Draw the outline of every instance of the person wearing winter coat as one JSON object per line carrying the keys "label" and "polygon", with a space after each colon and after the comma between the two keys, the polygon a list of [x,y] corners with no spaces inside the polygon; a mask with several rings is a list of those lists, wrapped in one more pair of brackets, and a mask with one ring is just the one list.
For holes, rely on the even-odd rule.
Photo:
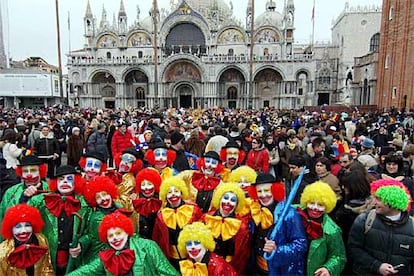
{"label": "person wearing winter coat", "polygon": [[49,126],[43,126],[39,138],[35,142],[34,147],[34,151],[33,153],[43,160],[48,165],[47,176],[49,178],[53,178],[55,173],[56,165],[56,161],[59,157],[60,149],[59,144],[56,138],[54,138],[53,132],[50,132]]}
{"label": "person wearing winter coat", "polygon": [[80,134],[80,128],[76,127],[73,127],[71,131],[72,131],[72,135],[68,138],[67,149],[67,165],[73,166],[74,167],[78,166],[79,161],[83,153],[84,144],[84,140],[82,136]]}
{"label": "person wearing winter coat", "polygon": [[115,132],[112,138],[111,144],[112,154],[113,157],[121,155],[123,150],[125,150],[128,148],[134,147],[136,145],[136,141],[133,137],[130,131],[127,130],[127,124],[124,120],[122,123]]}

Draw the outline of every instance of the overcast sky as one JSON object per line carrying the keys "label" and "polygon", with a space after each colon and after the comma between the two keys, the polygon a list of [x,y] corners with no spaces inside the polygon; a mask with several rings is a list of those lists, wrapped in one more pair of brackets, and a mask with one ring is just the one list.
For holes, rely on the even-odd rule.
{"label": "overcast sky", "polygon": [[[5,44],[11,57],[15,60],[22,60],[30,56],[42,56],[48,63],[57,65],[56,19],[55,14],[55,0],[0,0],[3,16],[7,18],[8,24],[4,20]],[[84,30],[83,19],[86,10],[87,0],[59,0],[61,39],[63,66],[67,63],[65,54],[69,52],[69,43],[72,50],[82,48],[84,43]],[[349,2],[350,6],[367,5],[381,5],[383,0],[316,0],[315,11],[315,41],[330,41],[332,20],[336,19],[344,9],[345,3]],[[312,26],[311,19],[313,0],[294,0],[295,6],[295,40],[301,42],[310,41]],[[92,11],[99,24],[103,5],[108,13],[108,20],[112,24],[113,13],[117,16],[120,5],[120,0],[90,0]],[[128,26],[136,20],[137,10],[139,4],[141,19],[148,16],[152,0],[124,0],[128,18]],[[235,16],[244,23],[248,0],[232,0]],[[267,0],[255,0],[256,14],[255,18],[264,12]],[[170,10],[170,0],[158,0],[159,8]],[[278,12],[283,10],[284,0],[275,0]],[[68,29],[68,13],[70,13],[70,37]],[[231,0],[222,0],[229,5]],[[198,0],[202,1],[213,1],[211,0]]]}

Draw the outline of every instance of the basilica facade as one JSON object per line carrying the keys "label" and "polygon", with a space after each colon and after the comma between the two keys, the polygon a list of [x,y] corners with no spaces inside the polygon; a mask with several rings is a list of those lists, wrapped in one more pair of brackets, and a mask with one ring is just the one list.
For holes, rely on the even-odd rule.
{"label": "basilica facade", "polygon": [[234,108],[260,108],[268,106],[279,108],[298,108],[311,105],[332,104],[341,99],[335,94],[338,75],[337,64],[337,47],[330,45],[294,45],[295,6],[293,0],[286,0],[282,12],[278,12],[274,1],[268,1],[264,13],[252,17],[252,4],[247,5],[246,15],[242,22],[234,17],[232,4],[227,4],[222,0],[207,1],[189,0],[172,1],[170,12],[156,7],[151,10],[149,17],[141,18],[138,6],[136,20],[130,25],[122,0],[117,18],[110,24],[104,8],[99,25],[96,21],[88,1],[84,19],[86,44],[84,48],[69,53],[68,68],[68,75],[70,83],[69,104],[81,107],[105,107],[110,108],[132,106],[161,107],[199,107],[203,108],[219,106]]}

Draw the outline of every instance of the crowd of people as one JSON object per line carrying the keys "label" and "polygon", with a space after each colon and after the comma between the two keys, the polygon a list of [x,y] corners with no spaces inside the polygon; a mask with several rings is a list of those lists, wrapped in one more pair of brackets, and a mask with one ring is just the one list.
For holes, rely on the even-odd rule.
{"label": "crowd of people", "polygon": [[339,113],[321,111],[263,109],[247,110],[221,108],[152,110],[144,108],[106,109],[93,108],[83,109],[56,106],[36,109],[3,109],[0,119],[0,274],[26,275],[218,275],[414,275],[414,222],[413,218],[414,172],[414,112],[394,109],[384,112],[361,113],[357,110]]}

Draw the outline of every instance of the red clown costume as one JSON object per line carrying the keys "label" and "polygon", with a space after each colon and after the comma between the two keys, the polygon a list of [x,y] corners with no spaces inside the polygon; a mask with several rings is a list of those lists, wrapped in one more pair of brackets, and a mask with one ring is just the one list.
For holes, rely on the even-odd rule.
{"label": "red clown costume", "polygon": [[54,275],[54,271],[51,263],[50,254],[46,237],[40,233],[44,225],[44,223],[39,211],[34,207],[24,204],[18,204],[8,209],[2,222],[2,234],[5,239],[0,245],[0,275]]}

